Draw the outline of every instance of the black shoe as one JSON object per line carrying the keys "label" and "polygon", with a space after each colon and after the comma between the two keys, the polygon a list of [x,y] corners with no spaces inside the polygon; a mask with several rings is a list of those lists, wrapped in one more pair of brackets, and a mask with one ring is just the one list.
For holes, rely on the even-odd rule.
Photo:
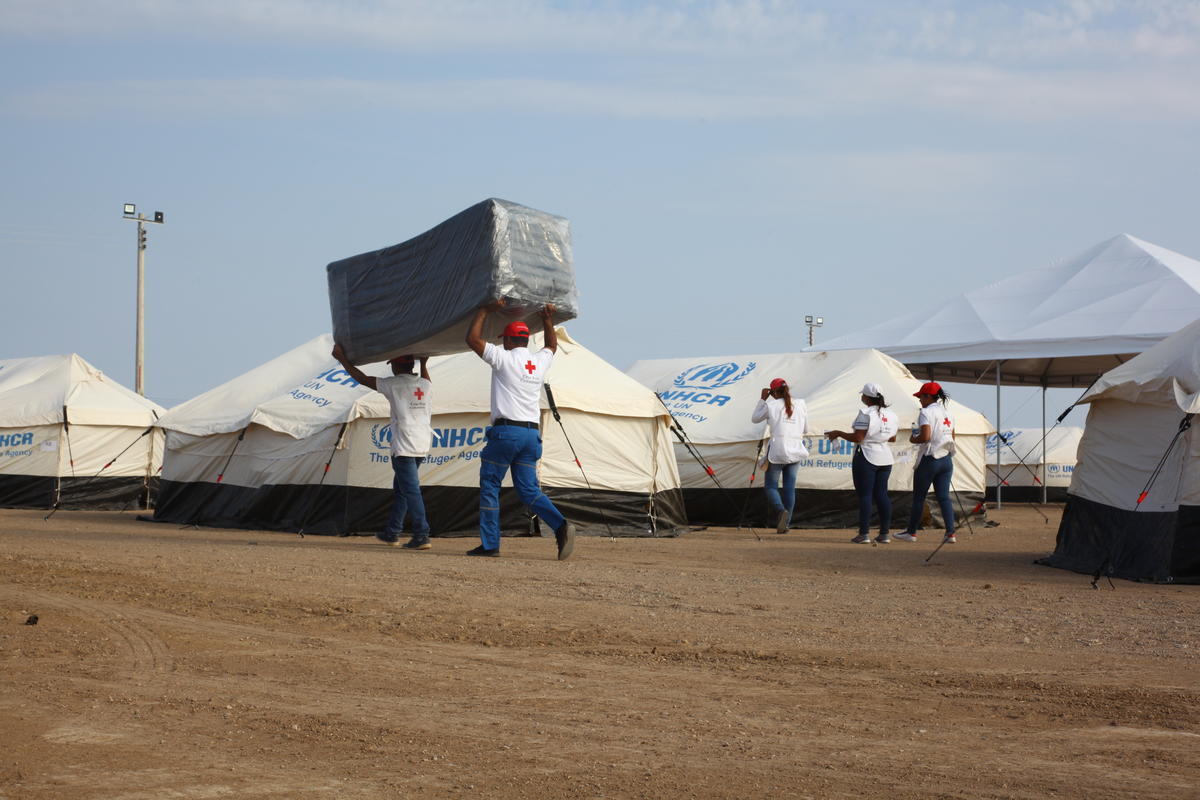
{"label": "black shoe", "polygon": [[499,548],[493,549],[487,549],[480,545],[466,552],[466,556],[493,557],[500,557],[500,552]]}
{"label": "black shoe", "polygon": [[390,535],[383,532],[380,532],[375,534],[376,539],[386,544],[393,545],[397,544],[399,541],[399,536]]}
{"label": "black shoe", "polygon": [[429,536],[414,536],[402,546],[404,549],[417,550],[426,550],[431,549],[431,544]]}
{"label": "black shoe", "polygon": [[555,531],[555,537],[558,549],[558,560],[566,560],[571,554],[573,550],[575,535],[575,528],[569,521],[565,521],[559,529]]}

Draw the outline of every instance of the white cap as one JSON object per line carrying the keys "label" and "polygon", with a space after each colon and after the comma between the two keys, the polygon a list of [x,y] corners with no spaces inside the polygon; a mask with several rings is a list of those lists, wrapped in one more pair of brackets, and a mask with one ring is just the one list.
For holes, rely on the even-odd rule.
{"label": "white cap", "polygon": [[882,393],[880,387],[875,382],[869,382],[864,385],[861,391],[861,394],[874,399],[882,397]]}

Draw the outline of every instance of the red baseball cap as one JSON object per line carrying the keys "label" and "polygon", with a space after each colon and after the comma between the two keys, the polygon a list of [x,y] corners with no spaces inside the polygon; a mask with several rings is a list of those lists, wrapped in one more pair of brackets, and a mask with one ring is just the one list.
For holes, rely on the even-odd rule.
{"label": "red baseball cap", "polygon": [[530,331],[528,326],[524,321],[516,320],[508,324],[504,330],[502,336],[509,337],[526,338],[530,336]]}
{"label": "red baseball cap", "polygon": [[780,378],[776,378],[771,381],[769,387],[772,390],[776,390],[782,387],[787,385],[785,380]]}
{"label": "red baseball cap", "polygon": [[937,396],[942,390],[940,384],[931,381],[923,384],[920,388],[913,396],[917,397],[924,395]]}

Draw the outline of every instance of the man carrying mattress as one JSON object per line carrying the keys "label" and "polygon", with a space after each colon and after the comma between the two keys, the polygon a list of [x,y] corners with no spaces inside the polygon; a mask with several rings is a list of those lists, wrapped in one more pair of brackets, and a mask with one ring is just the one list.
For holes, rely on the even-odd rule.
{"label": "man carrying mattress", "polygon": [[388,544],[398,544],[407,514],[412,519],[412,537],[402,547],[412,550],[427,550],[431,548],[430,533],[418,477],[418,466],[428,454],[432,443],[431,410],[431,383],[427,369],[427,358],[420,358],[420,375],[414,374],[414,359],[410,354],[389,360],[393,376],[377,378],[367,375],[349,362],[341,345],[335,344],[332,353],[350,376],[360,384],[383,394],[389,403],[391,428],[391,460],[394,473],[394,498],[389,520],[385,528],[375,537]]}
{"label": "man carrying mattress", "polygon": [[545,335],[545,346],[534,354],[527,348],[530,330],[523,321],[514,321],[503,330],[503,348],[485,341],[482,336],[483,325],[489,313],[504,306],[502,299],[477,309],[465,339],[468,346],[492,368],[490,403],[491,423],[480,459],[480,546],[467,552],[472,556],[498,557],[500,553],[500,489],[502,480],[510,468],[518,497],[555,531],[559,560],[566,560],[574,549],[574,528],[539,488],[536,469],[543,450],[539,424],[541,415],[539,399],[546,372],[550,367],[557,349],[557,339],[552,318],[555,306],[546,304],[541,313]]}

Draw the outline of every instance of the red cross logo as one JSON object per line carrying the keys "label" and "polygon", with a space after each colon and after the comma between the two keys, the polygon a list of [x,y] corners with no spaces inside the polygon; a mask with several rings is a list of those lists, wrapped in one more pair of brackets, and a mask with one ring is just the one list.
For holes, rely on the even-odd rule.
{"label": "red cross logo", "polygon": [[419,399],[417,400],[423,399],[424,395],[423,391],[419,388],[417,388],[417,389],[414,393],[414,395]]}
{"label": "red cross logo", "polygon": [[943,424],[948,427],[952,426],[951,420],[948,417],[944,418]]}
{"label": "red cross logo", "polygon": [[527,364],[523,366],[531,376],[537,367],[533,364],[532,361],[527,361]]}

